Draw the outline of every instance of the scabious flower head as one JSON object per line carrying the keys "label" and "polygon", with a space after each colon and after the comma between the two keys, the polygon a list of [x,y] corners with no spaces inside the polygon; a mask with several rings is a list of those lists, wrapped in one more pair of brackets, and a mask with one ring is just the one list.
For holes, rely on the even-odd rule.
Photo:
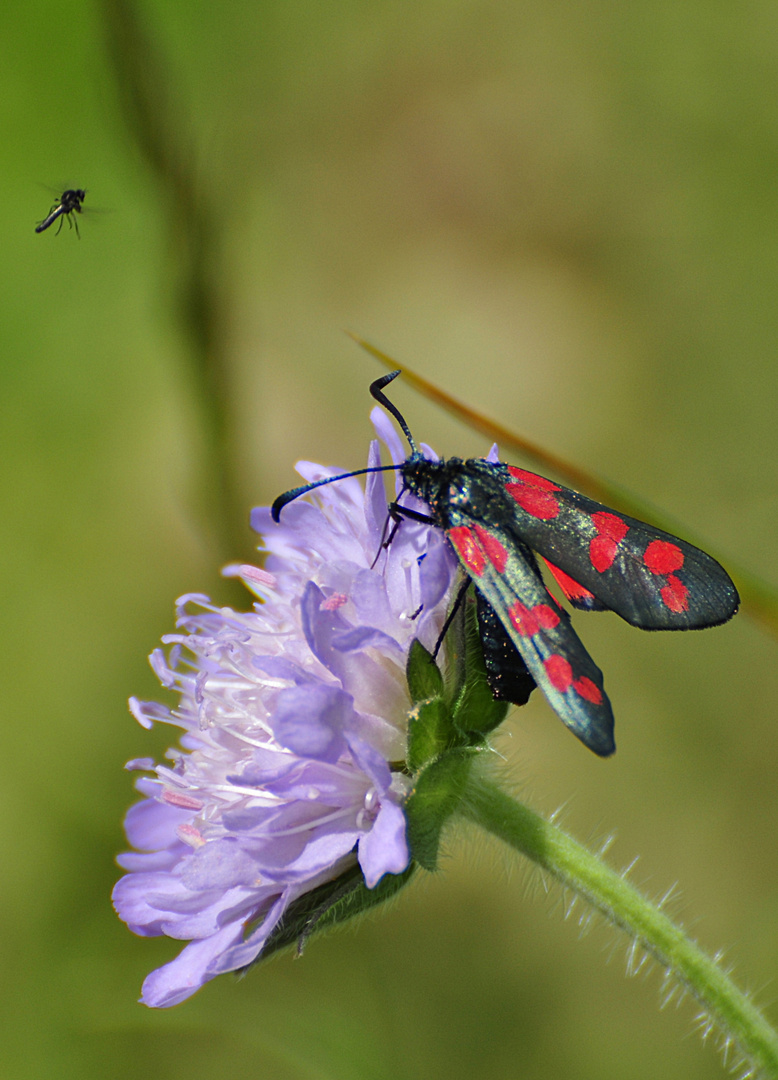
{"label": "scabious flower head", "polygon": [[[140,936],[164,935],[189,942],[178,957],[146,978],[141,1001],[160,1008],[185,1000],[212,977],[255,962],[292,903],[310,891],[358,867],[371,890],[385,874],[399,874],[410,864],[403,804],[408,782],[403,770],[410,702],[405,674],[407,651],[415,637],[432,649],[443,624],[457,562],[441,531],[405,520],[388,548],[382,549],[387,519],[383,474],[369,474],[365,490],[354,477],[324,487],[285,508],[280,525],[272,522],[268,508],[256,509],[251,518],[267,556],[263,569],[245,566],[230,568],[260,600],[247,613],[213,606],[207,597],[192,595],[178,601],[178,634],[167,636],[168,654],[156,649],[150,661],[162,684],[180,695],[176,708],[131,699],[131,711],[144,727],[160,720],[182,728],[181,748],[167,752],[172,764],[155,766],[150,759],[135,759],[127,768],[153,772],[136,783],[144,798],[127,813],[125,828],[134,851],[119,858],[127,874],[116,884],[113,900],[120,917]],[[385,414],[375,409],[371,419],[397,465],[406,455]],[[297,467],[306,482],[337,473],[308,462]],[[369,466],[381,463],[376,441],[370,448]]]}

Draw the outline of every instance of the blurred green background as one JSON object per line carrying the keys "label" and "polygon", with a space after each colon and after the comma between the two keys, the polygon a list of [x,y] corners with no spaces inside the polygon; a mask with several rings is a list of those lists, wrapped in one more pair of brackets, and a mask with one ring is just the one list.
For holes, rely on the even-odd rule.
{"label": "blurred green background", "polygon": [[[145,656],[172,627],[173,598],[189,590],[237,604],[237,589],[217,576],[223,561],[250,557],[247,510],[293,485],[298,457],[357,468],[366,457],[370,383],[380,369],[340,332],[351,328],[460,397],[560,454],[631,489],[776,584],[778,322],[778,19],[774,5],[681,3],[366,2],[147,0],[139,11],[150,53],[132,52],[112,4],[7,0],[0,39],[0,164],[3,187],[0,324],[2,659],[2,1039],[5,1077],[328,1078],[705,1078],[723,1075],[718,1055],[693,1035],[694,1007],[659,1010],[661,974],[625,979],[626,944],[601,926],[584,935],[536,874],[475,833],[451,836],[444,867],[357,927],[312,942],[302,962],[283,956],[239,981],[224,977],[175,1010],[154,1013],[136,1002],[144,974],[179,951],[176,942],[133,938],[109,907],[123,814],[133,795],[125,759],[164,752],[170,732],[143,733],[126,712],[127,695],[160,696]],[[596,843],[616,831],[611,858],[656,897],[678,882],[674,911],[709,950],[723,948],[740,981],[773,1013],[778,952],[778,753],[776,643],[745,616],[706,634],[643,635],[610,616],[577,617],[578,628],[604,672],[617,717],[618,755],[600,762],[562,728],[539,695],[500,734],[506,773],[538,810],[555,811],[578,838]],[[222,366],[237,518],[208,531],[220,492],[209,470],[192,356],[205,339]],[[193,204],[165,189],[127,120],[128,70],[116,81],[124,43],[130,64],[157,83],[149,98],[163,146],[183,148]],[[394,395],[416,435],[446,454],[485,453],[486,442],[401,385]],[[53,198],[40,184],[87,188],[81,235],[32,232]],[[189,258],[199,259],[205,327],[181,319]]]}

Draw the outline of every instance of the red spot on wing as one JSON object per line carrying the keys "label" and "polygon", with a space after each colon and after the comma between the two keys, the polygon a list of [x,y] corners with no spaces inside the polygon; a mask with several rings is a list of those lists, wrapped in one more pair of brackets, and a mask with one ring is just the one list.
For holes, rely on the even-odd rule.
{"label": "red spot on wing", "polygon": [[684,563],[684,553],[676,544],[663,540],[654,540],[647,546],[643,558],[645,564],[653,574],[671,574],[682,567]]}
{"label": "red spot on wing", "polygon": [[544,661],[544,666],[550,681],[555,689],[564,694],[573,684],[573,674],[571,665],[564,657],[559,654],[553,654]]}
{"label": "red spot on wing", "polygon": [[598,534],[608,537],[618,542],[625,536],[628,531],[629,527],[623,519],[617,515],[613,513],[605,511],[597,511],[591,515],[591,519],[596,529]]}
{"label": "red spot on wing", "polygon": [[500,574],[504,572],[508,558],[508,552],[502,543],[482,526],[475,524],[472,529],[468,526],[456,526],[448,531],[448,536],[467,570],[476,577],[482,576],[488,559]]}
{"label": "red spot on wing", "polygon": [[595,570],[602,573],[610,569],[615,559],[618,549],[618,544],[610,538],[606,537],[595,537],[590,542],[589,553],[591,562]]}
{"label": "red spot on wing", "polygon": [[508,471],[511,476],[522,482],[540,489],[550,491],[556,491],[561,490],[559,486],[549,479],[520,468],[513,466],[508,466]]}
{"label": "red spot on wing", "polygon": [[667,579],[664,586],[660,590],[661,599],[668,609],[676,614],[680,614],[688,610],[688,589],[673,571],[679,570],[684,564],[684,553],[677,544],[664,540],[653,540],[647,547],[644,553],[643,560],[647,568],[655,575],[666,575]]}
{"label": "red spot on wing", "polygon": [[551,629],[557,626],[560,620],[559,614],[547,604],[538,604],[530,608],[517,599],[507,611],[513,627],[523,636],[532,637],[542,629]]}
{"label": "red spot on wing", "polygon": [[559,486],[547,479],[530,472],[508,465],[508,472],[516,482],[506,484],[505,488],[507,492],[525,511],[533,516],[542,520],[549,520],[557,517],[560,511],[558,500],[550,493],[561,490]]}
{"label": "red spot on wing", "polygon": [[558,567],[553,564],[546,559],[544,560],[565,596],[571,601],[580,600],[594,600],[594,594],[589,590],[585,588]]}
{"label": "red spot on wing", "polygon": [[618,545],[630,528],[618,515],[604,511],[599,511],[591,514],[591,520],[594,525],[598,535],[590,541],[589,552],[592,565],[601,574],[611,568],[618,550]]}
{"label": "red spot on wing", "polygon": [[508,556],[507,550],[501,542],[483,527],[476,523],[474,530],[483,550],[495,568],[499,573],[503,573],[507,564]]}
{"label": "red spot on wing", "polygon": [[574,681],[573,686],[580,696],[589,701],[598,705],[602,703],[603,698],[603,694],[599,687],[590,679],[586,676],[582,676]]}
{"label": "red spot on wing", "polygon": [[688,610],[688,590],[681,580],[673,574],[669,574],[666,585],[660,590],[660,594],[664,603],[672,612],[680,614]]}
{"label": "red spot on wing", "polygon": [[555,689],[564,694],[572,687],[582,698],[598,706],[603,700],[603,694],[599,687],[589,678],[585,675],[574,679],[572,666],[566,658],[559,654],[553,654],[544,661],[544,666],[550,681]]}
{"label": "red spot on wing", "polygon": [[468,526],[456,526],[448,530],[448,537],[455,548],[461,560],[469,572],[476,577],[482,576],[486,563],[486,556]]}

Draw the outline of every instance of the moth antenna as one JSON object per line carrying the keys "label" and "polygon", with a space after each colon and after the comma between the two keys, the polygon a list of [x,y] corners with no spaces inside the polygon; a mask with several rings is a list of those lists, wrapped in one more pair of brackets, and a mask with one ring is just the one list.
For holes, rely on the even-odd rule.
{"label": "moth antenna", "polygon": [[[301,486],[290,490],[276,498],[271,507],[271,518],[279,523],[281,510],[289,503],[315,489],[322,486],[355,476],[384,471],[395,471],[401,466],[390,465],[386,466],[372,467],[352,471]],[[370,392],[374,399],[396,419],[409,444],[412,456],[419,453],[406,421],[398,409],[383,393],[383,388],[401,374],[402,370],[398,369],[374,381],[370,386]]]}
{"label": "moth antenna", "polygon": [[419,453],[406,421],[398,409],[383,393],[383,388],[400,375],[402,370],[398,369],[374,381],[370,386],[370,393],[378,403],[388,411],[397,421],[408,442],[413,456]]}
{"label": "moth antenna", "polygon": [[279,522],[282,509],[289,503],[315,489],[323,486],[355,476],[385,471],[395,471],[400,467],[395,465],[385,465],[387,466],[370,467],[351,471],[304,485],[288,491],[276,498],[271,507],[271,517],[275,522]]}

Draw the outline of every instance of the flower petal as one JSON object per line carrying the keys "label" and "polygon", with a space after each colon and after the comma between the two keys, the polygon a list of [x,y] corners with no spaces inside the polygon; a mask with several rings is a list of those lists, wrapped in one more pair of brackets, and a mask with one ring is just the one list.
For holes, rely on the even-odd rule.
{"label": "flower petal", "polygon": [[277,697],[271,721],[274,735],[280,744],[300,756],[335,763],[345,749],[343,733],[348,726],[354,726],[353,697],[337,687],[319,684],[311,684],[281,691]]}
{"label": "flower petal", "polygon": [[178,1004],[191,996],[210,978],[209,967],[214,959],[222,955],[242,935],[242,925],[237,923],[225,926],[210,937],[190,943],[174,960],[151,973],[144,982],[140,1001],[150,1007],[165,1008]]}
{"label": "flower petal", "polygon": [[374,888],[385,873],[399,874],[408,867],[410,856],[406,835],[406,820],[402,809],[387,799],[382,805],[372,829],[360,839],[358,847],[359,862],[368,888]]}

